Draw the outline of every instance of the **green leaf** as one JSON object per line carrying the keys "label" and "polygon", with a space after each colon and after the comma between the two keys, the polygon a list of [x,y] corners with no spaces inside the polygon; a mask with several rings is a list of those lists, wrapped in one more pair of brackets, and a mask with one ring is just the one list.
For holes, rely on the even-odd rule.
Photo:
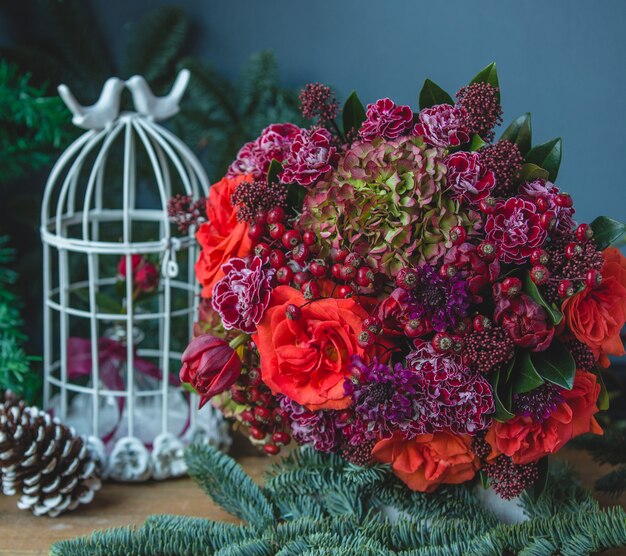
{"label": "green leaf", "polygon": [[482,468],[479,472],[479,477],[483,488],[486,489],[489,487],[489,478],[485,470],[483,469]]}
{"label": "green leaf", "polygon": [[478,135],[474,134],[471,141],[470,146],[470,151],[477,151],[484,147],[487,143]]}
{"label": "green leaf", "polygon": [[[512,392],[510,384],[504,385],[500,385],[501,372],[491,373],[489,379],[492,386],[495,408],[494,418],[499,421],[504,422],[509,420],[516,416],[514,414],[511,410],[512,402]],[[505,376],[509,372],[508,370],[504,372]],[[513,359],[510,364],[513,365]]]}
{"label": "green leaf", "polygon": [[498,90],[497,98],[500,102],[499,82],[496,64],[493,62],[487,66],[476,75],[470,82],[470,84],[479,83],[488,83],[497,88]]}
{"label": "green leaf", "polygon": [[106,294],[100,292],[96,292],[95,297],[98,308],[108,313],[115,314],[122,313],[123,309],[122,305],[116,300]]}
{"label": "green leaf", "polygon": [[287,187],[287,205],[297,213],[301,212],[304,200],[306,193],[306,188],[301,186],[297,184],[289,184]]}
{"label": "green leaf", "polygon": [[419,104],[420,110],[439,104],[447,104],[454,105],[454,101],[449,94],[435,83],[429,79],[426,79],[420,92],[419,99]]}
{"label": "green leaf", "polygon": [[270,184],[278,183],[279,180],[278,175],[282,172],[283,168],[282,164],[276,159],[272,159],[272,160],[268,169],[267,176],[267,183]]}
{"label": "green leaf", "polygon": [[523,183],[529,183],[538,179],[547,180],[549,179],[549,172],[533,163],[525,163],[522,167],[520,174],[520,178]]}
{"label": "green leaf", "polygon": [[618,242],[623,237],[626,232],[626,224],[620,222],[605,216],[599,216],[590,224],[593,231],[593,238],[598,249],[602,250]]}
{"label": "green leaf", "polygon": [[344,133],[347,134],[352,129],[358,132],[366,117],[365,109],[356,92],[354,90],[349,96],[346,101],[343,108],[343,125]]}
{"label": "green leaf", "polygon": [[523,393],[528,392],[544,384],[544,381],[537,371],[531,359],[530,352],[526,350],[522,350],[517,355],[515,367],[513,371],[513,393]]}
{"label": "green leaf", "polygon": [[531,355],[532,362],[538,374],[547,381],[569,390],[573,388],[576,369],[575,361],[568,349],[559,342],[553,342],[551,346],[546,350],[541,352],[533,352]]}
{"label": "green leaf", "polygon": [[539,476],[532,487],[532,489],[529,493],[536,503],[545,490],[547,484],[548,474],[548,470],[549,464],[547,455],[537,462],[538,468],[538,472]]}
{"label": "green leaf", "polygon": [[557,177],[561,161],[562,149],[562,141],[560,137],[534,147],[527,153],[525,158],[526,162],[533,163],[543,168],[548,171],[550,181],[554,182]]}
{"label": "green leaf", "polygon": [[536,302],[546,309],[554,325],[558,325],[563,319],[563,314],[543,297],[536,284],[532,280],[530,276],[530,272],[526,272],[524,279],[524,291]]}
{"label": "green leaf", "polygon": [[511,123],[503,133],[500,140],[506,140],[517,145],[519,148],[522,155],[525,156],[531,148],[532,140],[531,113],[527,113],[520,116]]}
{"label": "green leaf", "polygon": [[599,396],[597,401],[597,405],[599,410],[604,411],[609,409],[610,401],[609,394],[603,379],[602,372],[600,369],[595,369],[597,370],[593,371],[601,388]]}

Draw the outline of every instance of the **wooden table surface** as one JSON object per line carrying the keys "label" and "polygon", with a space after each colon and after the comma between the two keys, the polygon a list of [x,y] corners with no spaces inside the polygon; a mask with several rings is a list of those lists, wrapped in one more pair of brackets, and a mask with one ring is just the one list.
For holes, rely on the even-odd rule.
{"label": "wooden table surface", "polygon": [[[202,517],[233,522],[237,520],[219,508],[189,479],[183,478],[174,480],[136,484],[106,483],[91,504],[54,519],[42,517],[37,518],[26,512],[18,510],[16,506],[17,497],[0,497],[0,556],[45,555],[51,543],[89,533],[94,530],[134,524],[139,525],[151,514],[166,513]],[[610,468],[599,468],[586,453],[566,449],[558,456],[570,461],[579,472],[583,483],[588,488],[592,488],[594,480]],[[244,456],[237,459],[242,466],[257,482],[261,482],[264,470],[271,460],[266,457]],[[616,500],[606,496],[598,496],[602,505],[620,504],[626,508],[626,494]],[[615,556],[626,552],[620,550],[604,553]]]}

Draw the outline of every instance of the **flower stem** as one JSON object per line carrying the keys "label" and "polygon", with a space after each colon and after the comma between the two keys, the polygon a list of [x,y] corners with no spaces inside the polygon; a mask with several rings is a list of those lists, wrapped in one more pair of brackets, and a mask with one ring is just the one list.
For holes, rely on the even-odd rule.
{"label": "flower stem", "polygon": [[250,336],[247,334],[241,334],[239,335],[229,342],[229,346],[233,349],[236,349],[242,345],[250,339]]}

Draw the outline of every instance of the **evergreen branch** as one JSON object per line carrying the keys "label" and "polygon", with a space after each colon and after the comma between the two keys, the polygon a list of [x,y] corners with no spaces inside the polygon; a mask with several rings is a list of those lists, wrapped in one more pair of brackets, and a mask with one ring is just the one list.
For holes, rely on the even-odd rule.
{"label": "evergreen branch", "polygon": [[274,521],[274,512],[272,506],[261,490],[233,459],[210,446],[191,445],[186,452],[185,459],[189,470],[189,474],[213,500],[228,512],[237,517],[248,522],[252,528],[263,528]]}
{"label": "evergreen branch", "polygon": [[600,478],[595,483],[595,488],[599,491],[609,494],[614,497],[619,497],[626,489],[626,465],[623,465]]}

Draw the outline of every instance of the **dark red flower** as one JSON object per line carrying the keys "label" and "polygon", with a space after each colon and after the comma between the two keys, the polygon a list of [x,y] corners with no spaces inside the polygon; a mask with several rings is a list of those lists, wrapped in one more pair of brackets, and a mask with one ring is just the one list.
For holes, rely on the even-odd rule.
{"label": "dark red flower", "polygon": [[204,334],[193,339],[182,355],[182,367],[180,371],[180,380],[191,385],[200,396],[200,408],[214,396],[228,389],[237,380],[241,373],[242,365],[240,358],[225,340],[216,337],[209,334]]}
{"label": "dark red flower", "polygon": [[522,263],[526,261],[533,250],[543,245],[547,236],[547,232],[541,224],[537,206],[530,201],[519,197],[513,197],[496,205],[494,213],[488,216],[485,228],[487,240],[495,245],[497,249],[498,256],[502,262],[511,263]]}
{"label": "dark red flower", "polygon": [[375,104],[369,104],[366,113],[367,119],[363,123],[359,133],[362,139],[371,139],[375,137],[384,137],[390,139],[394,139],[403,135],[410,129],[413,119],[413,113],[410,107],[405,105],[397,106],[390,98],[379,99]]}
{"label": "dark red flower", "polygon": [[419,114],[419,120],[414,129],[413,133],[424,137],[427,143],[440,147],[457,146],[469,141],[469,134],[464,124],[466,117],[465,110],[448,104],[440,104],[422,110]]}
{"label": "dark red flower", "polygon": [[446,253],[444,259],[444,263],[455,267],[463,275],[476,302],[482,302],[482,297],[478,294],[487,286],[494,283],[500,275],[500,264],[498,260],[489,261],[479,255],[478,248],[474,245],[467,242],[457,246],[453,246]]}
{"label": "dark red flower", "polygon": [[302,130],[294,139],[289,152],[284,163],[284,169],[280,176],[282,183],[297,183],[304,186],[312,185],[316,180],[331,170],[336,161],[336,148],[331,145],[332,137],[326,129],[319,128],[308,130]]}
{"label": "dark red flower", "polygon": [[264,270],[262,258],[255,256],[249,262],[240,258],[233,258],[222,266],[225,276],[215,284],[213,291],[212,306],[220,314],[225,329],[229,330],[235,328],[249,334],[255,332],[256,327],[269,303],[272,288],[270,283],[275,271],[274,269]]}
{"label": "dark red flower", "polygon": [[547,204],[547,209],[554,213],[556,230],[565,233],[570,233],[577,223],[572,219],[575,212],[574,207],[561,206],[554,200],[561,191],[551,182],[539,179],[532,182],[523,184],[520,188],[520,195],[524,196],[534,202],[539,198],[543,198]]}
{"label": "dark red flower", "polygon": [[382,322],[382,329],[384,334],[399,335],[404,335],[403,328],[409,317],[409,293],[404,288],[397,288],[378,305],[376,316]]}
{"label": "dark red flower", "polygon": [[524,293],[513,298],[499,294],[499,283],[494,288],[494,296],[497,300],[494,316],[494,321],[503,328],[516,346],[529,349],[536,352],[546,350],[551,343],[554,335],[554,328],[549,324],[548,315],[544,308]]}
{"label": "dark red flower", "polygon": [[[122,255],[119,260],[118,265],[117,271],[119,276],[125,278],[127,274],[126,265],[126,256]],[[143,259],[142,255],[138,254],[132,254],[131,257],[131,267],[133,274],[141,263]]]}
{"label": "dark red flower", "polygon": [[158,270],[154,264],[146,261],[138,267],[134,276],[136,286],[143,292],[152,292],[157,288],[159,281],[159,275]]}
{"label": "dark red flower", "polygon": [[447,167],[446,181],[453,191],[456,196],[471,204],[475,204],[490,195],[495,186],[495,176],[493,172],[485,169],[481,162],[481,158],[479,152],[470,152],[460,151],[447,157],[444,162]]}

